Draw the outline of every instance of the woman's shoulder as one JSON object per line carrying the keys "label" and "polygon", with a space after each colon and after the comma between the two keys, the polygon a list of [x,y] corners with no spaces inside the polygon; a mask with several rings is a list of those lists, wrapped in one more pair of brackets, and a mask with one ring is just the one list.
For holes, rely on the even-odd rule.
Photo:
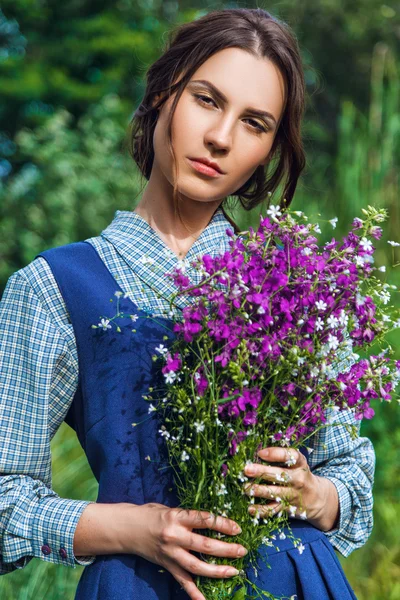
{"label": "woman's shoulder", "polygon": [[16,271],[11,275],[10,280],[20,280],[20,293],[28,298],[32,293],[38,301],[40,306],[52,322],[54,324],[61,329],[64,335],[69,339],[73,335],[72,326],[68,311],[62,295],[50,266],[46,259],[41,256],[36,256],[30,263]]}

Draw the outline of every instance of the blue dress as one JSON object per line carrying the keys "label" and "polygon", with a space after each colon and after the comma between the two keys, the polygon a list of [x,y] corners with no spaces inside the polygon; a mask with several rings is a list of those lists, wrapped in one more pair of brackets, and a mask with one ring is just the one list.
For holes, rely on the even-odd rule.
{"label": "blue dress", "polygon": [[[79,381],[77,390],[65,420],[75,430],[99,485],[97,502],[104,503],[130,502],[138,505],[154,502],[173,507],[178,505],[172,470],[167,468],[168,460],[164,439],[160,435],[157,413],[148,413],[149,402],[144,399],[149,387],[163,384],[159,368],[151,359],[159,343],[169,346],[175,337],[172,328],[172,320],[165,317],[151,318],[128,298],[123,298],[123,292],[93,246],[87,242],[78,242],[43,251],[40,255],[47,260],[66,304],[77,342],[79,365]],[[333,548],[324,533],[305,521],[290,519],[294,536],[301,539],[305,548],[301,555],[288,538],[274,541],[281,550],[265,545],[261,547],[257,573],[250,567],[247,576],[260,587],[279,597],[296,595],[296,600],[348,600],[356,598],[346,578]],[[98,555],[92,564],[84,568],[76,592],[75,600],[189,600],[188,596],[169,572],[135,554]],[[116,323],[122,329],[119,334],[115,329],[91,328],[99,323],[100,315],[110,319],[116,314],[115,291],[121,291],[120,311],[126,314],[137,314],[139,318],[134,323],[130,317],[118,318]],[[266,558],[272,567],[268,568],[261,558]],[[142,421],[138,427],[131,426]]]}

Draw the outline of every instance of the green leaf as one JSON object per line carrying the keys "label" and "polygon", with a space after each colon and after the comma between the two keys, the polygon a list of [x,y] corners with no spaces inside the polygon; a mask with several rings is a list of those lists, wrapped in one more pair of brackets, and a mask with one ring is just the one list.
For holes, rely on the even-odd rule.
{"label": "green leaf", "polygon": [[234,595],[233,598],[233,600],[245,600],[246,596],[246,589],[244,586],[238,590],[237,591]]}

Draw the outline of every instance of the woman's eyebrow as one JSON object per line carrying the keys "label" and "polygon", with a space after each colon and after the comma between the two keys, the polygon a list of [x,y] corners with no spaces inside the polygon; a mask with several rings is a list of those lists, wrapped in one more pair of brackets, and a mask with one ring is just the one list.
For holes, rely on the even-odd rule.
{"label": "woman's eyebrow", "polygon": [[[209,80],[191,80],[188,85],[195,84],[200,84],[207,87],[212,90],[215,96],[224,104],[228,102],[227,97],[213,84]],[[270,112],[257,109],[253,107],[247,107],[246,111],[258,116],[266,118],[272,121],[276,125],[277,123],[275,118]]]}

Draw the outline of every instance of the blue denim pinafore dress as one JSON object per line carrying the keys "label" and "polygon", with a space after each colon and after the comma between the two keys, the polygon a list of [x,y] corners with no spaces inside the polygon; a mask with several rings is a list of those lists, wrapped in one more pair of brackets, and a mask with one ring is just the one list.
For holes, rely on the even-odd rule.
{"label": "blue denim pinafore dress", "polygon": [[[163,376],[151,357],[160,343],[168,347],[175,337],[172,320],[158,316],[151,318],[128,298],[120,297],[120,313],[138,315],[136,322],[128,316],[115,320],[122,332],[113,329],[93,328],[102,316],[110,319],[116,315],[116,291],[123,292],[93,246],[87,242],[78,242],[46,250],[39,254],[48,262],[65,302],[76,337],[79,365],[78,387],[65,420],[75,430],[99,486],[97,503],[131,502],[138,505],[155,502],[172,507],[179,506],[164,439],[159,432],[160,424],[156,412],[148,413],[149,403],[144,398],[150,387],[163,385]],[[248,577],[260,587],[277,596],[299,600],[348,600],[356,598],[344,574],[332,546],[324,534],[306,521],[291,518],[291,525],[295,538],[300,538],[305,548],[301,555],[288,538],[275,540],[275,547],[262,546],[256,573],[250,566]],[[189,600],[188,596],[168,571],[135,554],[98,555],[92,564],[84,568],[76,592],[75,600]],[[269,562],[273,569],[266,567],[263,559]]]}

